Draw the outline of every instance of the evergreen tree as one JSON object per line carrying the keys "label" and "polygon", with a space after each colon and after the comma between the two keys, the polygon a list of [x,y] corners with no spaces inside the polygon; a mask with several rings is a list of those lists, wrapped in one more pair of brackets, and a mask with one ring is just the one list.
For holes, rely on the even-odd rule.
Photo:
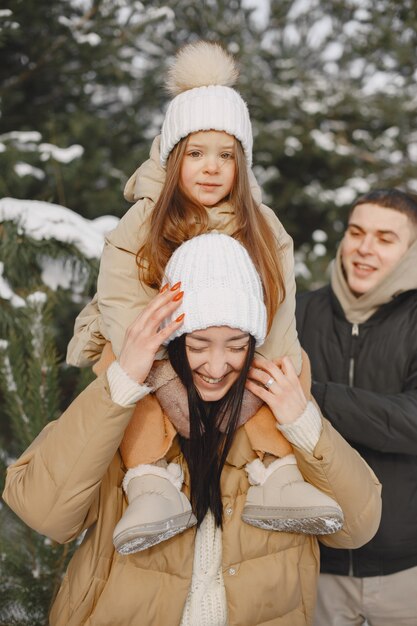
{"label": "evergreen tree", "polygon": [[397,186],[408,192],[417,192],[417,180],[414,173],[417,158],[415,93],[416,39],[417,17],[411,1],[401,5],[391,0],[382,0],[378,3],[334,0],[308,2],[272,0],[270,21],[262,42],[258,76],[254,75],[252,85],[255,96],[252,108],[258,126],[255,147],[258,179],[262,182],[266,197],[294,238],[300,267],[304,266],[304,278],[300,274],[300,284],[312,287],[327,280],[324,270],[340,238],[347,209],[357,196],[377,186]]}
{"label": "evergreen tree", "polygon": [[6,148],[0,155],[0,161],[3,173],[0,194],[55,202],[70,207],[89,218],[105,213],[121,214],[127,209],[121,194],[126,177],[139,157],[134,153],[150,123],[148,112],[136,106],[150,85],[148,81],[142,81],[143,74],[152,71],[152,53],[143,55],[143,64],[138,62],[142,46],[145,51],[150,45],[143,32],[147,25],[163,20],[163,13],[150,8],[145,9],[141,3],[106,0],[82,3],[65,0],[14,0],[2,14],[0,46],[3,61],[0,68],[0,92],[2,112],[0,119],[1,140]]}
{"label": "evergreen tree", "polygon": [[[23,452],[48,422],[59,417],[71,400],[92,378],[91,372],[68,367],[63,364],[63,357],[72,328],[74,316],[80,300],[91,295],[91,285],[95,283],[97,270],[97,258],[87,258],[76,245],[53,238],[46,232],[43,238],[35,239],[28,233],[21,220],[4,220],[0,228],[0,488],[3,492],[6,467]],[[61,546],[31,530],[13,514],[6,505],[0,504],[0,626],[25,625],[46,626],[49,605],[59,586],[68,561],[74,549],[73,545]],[[49,270],[59,263],[58,272],[61,284],[52,288]],[[40,230],[44,224],[40,223],[34,230]],[[68,240],[68,232],[62,235]]]}
{"label": "evergreen tree", "polygon": [[[60,412],[60,391],[56,349],[52,331],[50,313],[45,292],[33,292],[26,300],[20,310],[19,321],[8,334],[9,339],[0,341],[0,389],[3,401],[2,424],[6,421],[8,434],[2,428],[3,438],[1,452],[2,478],[0,488],[3,489],[4,466],[23,451],[50,420],[58,417]],[[68,560],[73,550],[73,546],[61,546],[31,530],[13,514],[9,508],[3,505],[0,509],[0,525],[2,529],[0,537],[0,624],[6,626],[17,624],[47,625],[47,612],[51,599],[57,591]],[[4,439],[7,434],[7,447]]]}

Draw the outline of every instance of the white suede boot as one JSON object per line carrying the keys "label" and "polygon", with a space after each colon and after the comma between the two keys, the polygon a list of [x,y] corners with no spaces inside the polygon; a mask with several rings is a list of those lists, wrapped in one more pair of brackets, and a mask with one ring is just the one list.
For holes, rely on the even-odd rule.
{"label": "white suede boot", "polygon": [[312,485],[305,481],[297,466],[295,456],[289,455],[281,459],[276,460],[266,468],[258,458],[246,466],[249,481],[253,486],[249,487],[245,506],[242,513],[242,519],[249,524],[263,529],[317,535],[331,534],[341,529],[343,525],[343,512],[337,502]]}
{"label": "white suede boot", "polygon": [[172,463],[168,465],[164,461],[165,467],[158,465],[140,465],[127,471],[123,483],[123,487],[128,499],[129,505],[116,526],[113,535],[113,542],[117,551],[122,554],[130,554],[144,550],[173,536],[196,524],[197,520],[193,514],[189,500],[181,491],[183,480],[182,468],[177,464]]}

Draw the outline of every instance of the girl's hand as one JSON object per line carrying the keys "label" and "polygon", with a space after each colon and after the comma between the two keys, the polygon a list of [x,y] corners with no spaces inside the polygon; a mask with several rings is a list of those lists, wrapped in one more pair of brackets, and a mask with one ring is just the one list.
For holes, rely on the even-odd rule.
{"label": "girl's hand", "polygon": [[183,293],[180,289],[180,282],[169,289],[169,285],[164,286],[159,293],[143,310],[129,327],[126,332],[119,359],[120,366],[131,378],[140,384],[144,383],[154,362],[156,354],[163,343],[183,322],[184,314],[178,317],[164,328],[160,329],[161,322],[173,313],[181,304]]}
{"label": "girl's hand", "polygon": [[289,357],[284,357],[280,360],[275,362],[266,359],[262,357],[255,357],[248,375],[246,386],[251,392],[265,402],[270,408],[278,422],[282,424],[286,424],[294,422],[304,411],[307,405],[307,400],[305,396],[293,365]]}

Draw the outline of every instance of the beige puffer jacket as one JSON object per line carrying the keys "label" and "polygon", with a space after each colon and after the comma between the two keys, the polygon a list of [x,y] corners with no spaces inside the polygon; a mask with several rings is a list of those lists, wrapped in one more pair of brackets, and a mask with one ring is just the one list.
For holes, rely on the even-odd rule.
{"label": "beige puffer jacket", "polygon": [[[106,238],[100,266],[97,294],[91,303],[84,308],[76,319],[73,337],[68,345],[67,360],[69,364],[81,367],[90,365],[98,359],[107,338],[111,341],[113,352],[118,357],[126,330],[156,292],[139,282],[135,255],[143,242],[145,221],[153,209],[165,179],[165,169],[159,164],[159,136],[153,142],[149,159],[135,172],[126,185],[125,198],[136,202],[123,217],[116,228]],[[286,297],[275,316],[271,330],[260,352],[269,359],[287,355],[291,357],[298,374],[301,368],[301,352],[295,325],[295,288],[293,242],[272,210],[261,203],[258,209],[264,214],[275,235],[281,250],[286,292]],[[208,209],[209,221],[209,230],[216,230],[232,235],[236,228],[234,213],[229,204],[225,203]],[[260,190],[252,173],[250,172],[252,194],[257,202],[261,202]],[[159,353],[157,358],[162,358],[165,354]]]}
{"label": "beige puffer jacket", "polygon": [[[127,506],[121,487],[124,471],[118,448],[133,410],[114,404],[110,399],[106,376],[102,375],[77,398],[59,420],[47,426],[23,455],[8,470],[3,499],[29,526],[59,542],[71,541],[87,528],[87,533],[72,559],[50,615],[51,626],[151,626],[160,625],[175,626],[179,624],[191,579],[195,530],[191,529],[143,552],[123,557],[114,551],[112,540],[113,529]],[[318,543],[316,537],[280,532],[267,532],[242,523],[241,514],[249,484],[243,467],[255,455],[242,426],[237,432],[223,472],[221,485],[225,518],[223,534],[223,573],[228,605],[229,626],[306,626],[311,624],[319,566]],[[332,547],[356,548],[370,540],[378,526],[381,512],[380,485],[364,461],[324,419],[322,433],[313,455],[295,449],[299,467],[308,481],[337,500],[344,511],[345,523],[341,532],[321,538],[323,542]],[[144,411],[160,409],[154,396],[150,395],[141,401]],[[186,465],[175,441],[168,458]]]}

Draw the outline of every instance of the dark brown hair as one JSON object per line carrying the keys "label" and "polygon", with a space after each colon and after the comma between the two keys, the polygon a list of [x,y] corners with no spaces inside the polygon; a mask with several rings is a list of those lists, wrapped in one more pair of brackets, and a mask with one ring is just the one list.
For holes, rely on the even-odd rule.
{"label": "dark brown hair", "polygon": [[417,227],[417,201],[410,196],[410,195],[395,188],[382,189],[376,189],[359,197],[352,206],[349,212],[349,218],[357,206],[364,204],[373,204],[383,208],[387,208],[398,211],[407,215],[414,227]]}

